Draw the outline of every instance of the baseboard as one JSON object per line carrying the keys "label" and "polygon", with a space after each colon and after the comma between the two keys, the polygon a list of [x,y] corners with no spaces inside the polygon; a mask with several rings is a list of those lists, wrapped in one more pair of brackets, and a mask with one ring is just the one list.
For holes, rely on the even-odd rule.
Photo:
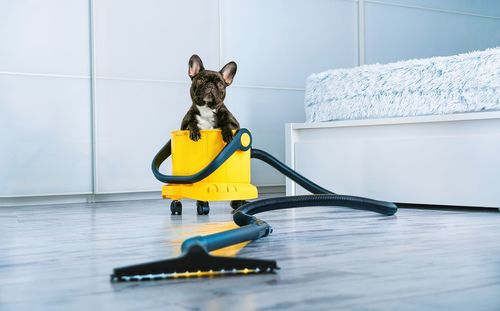
{"label": "baseboard", "polygon": [[[137,200],[142,200],[161,199],[161,190],[156,190],[154,191],[131,192],[117,193],[82,194],[62,195],[28,196],[24,197],[6,197],[0,198],[0,207],[15,206],[51,205],[58,204],[89,203]],[[259,194],[285,194],[285,185],[264,185],[262,186],[257,186]]]}
{"label": "baseboard", "polygon": [[282,194],[284,195],[286,191],[286,189],[285,185],[265,185],[261,186],[257,186],[259,194]]}
{"label": "baseboard", "polygon": [[44,205],[63,204],[107,202],[116,201],[139,200],[156,199],[161,198],[161,191],[157,191],[132,192],[120,193],[87,194],[65,195],[58,195],[36,196],[22,197],[0,198],[0,207],[11,206],[23,206]]}

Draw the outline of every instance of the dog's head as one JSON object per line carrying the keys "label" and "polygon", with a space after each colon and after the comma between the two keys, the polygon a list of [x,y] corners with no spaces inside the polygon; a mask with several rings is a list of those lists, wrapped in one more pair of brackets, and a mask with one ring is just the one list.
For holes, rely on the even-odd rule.
{"label": "dog's head", "polygon": [[194,55],[190,57],[188,73],[192,81],[190,92],[191,97],[194,103],[199,106],[207,105],[210,109],[218,109],[223,103],[226,93],[226,87],[231,84],[236,73],[237,67],[236,62],[230,62],[223,67],[220,71],[205,70],[202,61],[198,55]]}

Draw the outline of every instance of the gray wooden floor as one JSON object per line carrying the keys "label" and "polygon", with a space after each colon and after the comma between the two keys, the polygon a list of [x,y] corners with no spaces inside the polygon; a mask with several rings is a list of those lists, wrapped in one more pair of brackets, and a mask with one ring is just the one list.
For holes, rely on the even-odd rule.
{"label": "gray wooden floor", "polygon": [[[197,216],[193,202],[184,202],[184,216],[171,216],[167,201],[149,200],[112,203],[0,208],[0,310],[183,310],[268,309],[305,310],[500,310],[500,213],[419,209],[401,209],[395,217],[384,217],[372,213],[339,208],[310,208],[271,212],[259,215],[275,228],[271,236],[248,245],[239,252],[240,256],[276,259],[281,269],[277,274],[206,279],[191,279],[135,283],[110,284],[109,275],[114,267],[171,257],[178,254],[180,242],[188,236],[210,233],[232,227],[230,208],[222,203],[213,204],[210,216]],[[226,254],[236,253],[236,248],[220,252]]]}

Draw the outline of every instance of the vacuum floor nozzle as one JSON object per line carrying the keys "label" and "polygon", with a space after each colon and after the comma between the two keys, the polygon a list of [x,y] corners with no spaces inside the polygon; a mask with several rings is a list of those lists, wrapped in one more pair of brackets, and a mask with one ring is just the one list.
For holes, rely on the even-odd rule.
{"label": "vacuum floor nozzle", "polygon": [[177,258],[170,259],[135,265],[114,269],[111,279],[112,282],[143,281],[168,279],[187,278],[198,278],[222,276],[252,274],[272,273],[279,268],[275,260],[267,260],[246,258],[232,257],[212,256],[202,247],[198,245],[193,245],[184,254]]}

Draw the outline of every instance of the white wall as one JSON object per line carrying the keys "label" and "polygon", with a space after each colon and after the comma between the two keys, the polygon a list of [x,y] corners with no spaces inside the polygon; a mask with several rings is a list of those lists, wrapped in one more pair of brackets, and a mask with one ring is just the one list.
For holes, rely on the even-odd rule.
{"label": "white wall", "polygon": [[500,46],[500,0],[383,0],[379,1],[365,0],[365,15],[366,63],[385,63],[405,59],[452,55],[473,50],[479,50],[497,46]]}
{"label": "white wall", "polygon": [[63,1],[59,0],[31,1],[1,0],[0,5],[0,123],[2,127],[0,134],[0,196],[7,196],[85,193],[91,193],[91,163],[90,92],[88,4],[86,0]]}
{"label": "white wall", "polygon": [[[361,63],[386,62],[409,58],[451,54],[500,45],[500,4],[496,1],[449,0],[445,1],[417,0],[356,1],[352,0],[259,0],[255,1],[233,0],[94,0],[92,11],[89,0],[1,0],[0,5],[0,119],[6,130],[0,132],[0,197],[35,195],[130,192],[160,190],[150,171],[150,162],[155,153],[168,138],[170,131],[179,127],[180,121],[190,104],[186,61],[194,52],[201,56],[207,68],[216,69],[232,59],[239,64],[234,84],[228,89],[227,104],[243,126],[253,130],[255,145],[284,159],[284,123],[303,121],[304,81],[308,74],[332,68],[356,66]],[[252,176],[256,185],[283,185],[283,177],[256,163]],[[92,98],[96,109],[92,120]]]}

